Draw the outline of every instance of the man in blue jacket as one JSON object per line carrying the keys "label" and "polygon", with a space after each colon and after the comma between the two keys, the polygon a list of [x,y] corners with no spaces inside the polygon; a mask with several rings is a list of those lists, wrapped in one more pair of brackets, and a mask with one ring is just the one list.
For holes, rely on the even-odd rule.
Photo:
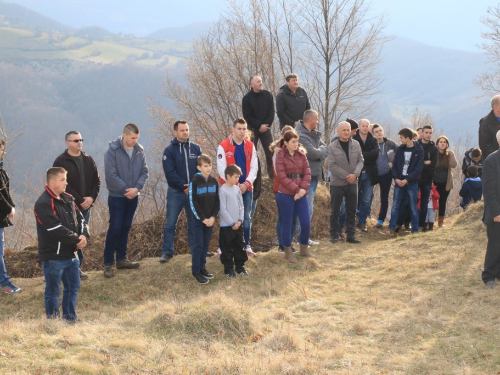
{"label": "man in blue jacket", "polygon": [[391,217],[388,230],[379,231],[382,234],[393,236],[403,199],[405,190],[410,201],[412,233],[418,233],[419,213],[417,205],[418,197],[418,183],[423,167],[424,158],[422,146],[417,142],[413,141],[414,132],[408,128],[402,128],[398,134],[402,143],[397,149],[392,168],[392,173],[395,184]]}
{"label": "man in blue jacket", "polygon": [[109,227],[106,237],[104,252],[104,277],[109,278],[114,276],[112,267],[115,261],[115,251],[116,253],[116,269],[133,269],[139,267],[139,263],[127,260],[127,251],[128,237],[133,218],[137,207],[139,193],[142,189],[148,177],[148,169],[144,149],[137,141],[139,137],[139,129],[136,124],[129,123],[124,128],[122,136],[111,142],[104,156],[105,176],[108,191],[109,221]]}
{"label": "man in blue jacket", "polygon": [[193,222],[194,218],[190,208],[189,197],[189,184],[194,175],[198,172],[197,167],[197,157],[202,154],[201,150],[199,145],[189,140],[189,127],[186,121],[180,120],[174,123],[174,138],[169,146],[165,148],[162,161],[165,175],[168,184],[166,210],[166,221],[164,225],[162,255],[160,259],[160,263],[166,263],[174,256],[174,240],[178,218],[183,208],[187,216],[188,238],[188,243],[190,248],[192,247],[194,235],[193,230]]}

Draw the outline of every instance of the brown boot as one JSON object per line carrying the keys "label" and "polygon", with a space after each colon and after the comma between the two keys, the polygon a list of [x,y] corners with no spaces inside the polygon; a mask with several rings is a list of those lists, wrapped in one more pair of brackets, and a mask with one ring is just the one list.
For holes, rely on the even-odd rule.
{"label": "brown boot", "polygon": [[440,228],[445,226],[444,223],[444,216],[439,216],[438,219],[438,227]]}
{"label": "brown boot", "polygon": [[292,252],[292,248],[290,247],[284,247],[285,253],[285,257],[288,262],[293,263],[297,263],[297,259],[295,257]]}
{"label": "brown boot", "polygon": [[316,258],[316,256],[315,256],[311,253],[310,252],[307,245],[300,244],[300,255],[304,257],[312,258]]}

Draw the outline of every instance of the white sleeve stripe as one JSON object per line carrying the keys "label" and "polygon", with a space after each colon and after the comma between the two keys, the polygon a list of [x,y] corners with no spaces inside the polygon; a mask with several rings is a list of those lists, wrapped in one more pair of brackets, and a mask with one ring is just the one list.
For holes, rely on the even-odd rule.
{"label": "white sleeve stripe", "polygon": [[47,231],[51,231],[56,229],[62,226],[62,225],[62,224],[55,227],[48,229],[47,230]]}

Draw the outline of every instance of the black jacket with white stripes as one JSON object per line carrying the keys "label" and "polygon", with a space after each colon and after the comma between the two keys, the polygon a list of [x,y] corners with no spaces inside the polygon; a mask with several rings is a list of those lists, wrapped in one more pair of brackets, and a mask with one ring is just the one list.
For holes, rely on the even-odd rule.
{"label": "black jacket with white stripes", "polygon": [[35,203],[34,211],[37,223],[39,261],[71,259],[75,257],[77,248],[76,244],[80,242],[79,237],[82,233],[88,240],[89,236],[87,225],[72,196],[66,193],[62,193],[59,198],[45,185],[45,190]]}

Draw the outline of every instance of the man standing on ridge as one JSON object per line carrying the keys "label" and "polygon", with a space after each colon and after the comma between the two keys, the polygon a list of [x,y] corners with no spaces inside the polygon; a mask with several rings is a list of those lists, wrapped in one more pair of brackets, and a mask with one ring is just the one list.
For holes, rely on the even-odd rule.
{"label": "man standing on ridge", "polygon": [[139,134],[139,129],[137,125],[130,123],[124,127],[122,136],[111,142],[104,156],[105,176],[108,191],[109,225],[106,237],[104,252],[104,277],[108,278],[115,277],[112,267],[115,262],[115,252],[116,254],[116,269],[132,269],[139,268],[139,263],[130,261],[127,257],[127,248],[129,232],[138,203],[138,197],[148,177],[148,169],[144,149],[138,142]]}
{"label": "man standing on ridge", "polygon": [[311,108],[307,94],[305,90],[299,86],[299,76],[295,73],[290,73],[285,77],[286,81],[286,84],[282,86],[280,91],[277,95],[276,100],[276,109],[280,124],[280,131],[285,125],[289,125],[295,128],[298,124],[298,121],[301,120],[305,111]]}
{"label": "man standing on ridge", "polygon": [[[63,167],[67,172],[67,181],[66,192],[72,195],[87,224],[90,224],[91,208],[96,200],[100,189],[100,177],[94,160],[90,155],[82,151],[84,141],[81,134],[77,131],[70,131],[65,136],[65,140],[67,149],[54,160],[53,167]],[[77,250],[80,266],[80,277],[83,281],[88,278],[88,275],[81,271],[81,267],[83,260],[83,253],[81,249]]]}
{"label": "man standing on ridge", "polygon": [[243,116],[253,133],[253,138],[252,140],[257,150],[259,140],[260,138],[266,159],[267,171],[270,179],[274,178],[272,159],[271,152],[269,147],[273,141],[271,128],[274,118],[275,113],[274,108],[274,102],[272,94],[268,91],[263,89],[262,77],[256,75],[251,78],[250,82],[251,90],[242,98],[242,108]]}
{"label": "man standing on ridge", "polygon": [[423,231],[426,226],[426,221],[428,205],[429,204],[425,203],[429,201],[434,174],[434,170],[437,162],[438,150],[436,145],[432,140],[433,129],[431,125],[425,125],[422,129],[422,137],[417,142],[422,146],[424,159],[423,163],[423,167],[418,184],[419,186],[421,196],[420,201],[419,226]]}
{"label": "man standing on ridge", "polygon": [[183,120],[177,120],[173,126],[173,131],[174,137],[171,142],[164,150],[162,162],[165,176],[168,184],[167,192],[166,213],[166,220],[163,232],[163,240],[162,255],[160,259],[160,263],[166,263],[174,256],[174,241],[178,219],[181,212],[184,208],[187,220],[188,244],[191,250],[193,245],[194,235],[193,228],[194,218],[189,201],[189,184],[194,176],[198,172],[197,165],[197,159],[202,153],[199,145],[189,140],[189,126],[187,122]]}
{"label": "man standing on ridge", "polygon": [[488,155],[495,151],[499,149],[496,139],[496,134],[500,129],[500,95],[494,95],[491,100],[491,105],[492,109],[488,115],[482,118],[479,122],[479,132],[478,136],[479,142],[479,147],[482,152],[482,160],[484,161]]}

